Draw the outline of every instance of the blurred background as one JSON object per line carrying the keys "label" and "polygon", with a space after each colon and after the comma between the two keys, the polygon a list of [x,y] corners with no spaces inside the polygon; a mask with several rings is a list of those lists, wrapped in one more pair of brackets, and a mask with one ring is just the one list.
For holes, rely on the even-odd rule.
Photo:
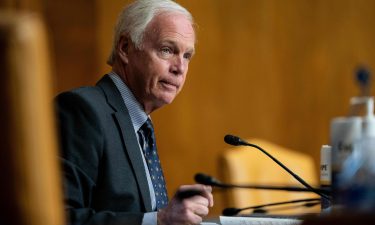
{"label": "blurred background", "polygon": [[[234,134],[244,138],[261,138],[312,156],[316,165],[316,176],[319,174],[320,147],[324,144],[329,144],[329,133],[330,121],[333,117],[348,115],[349,98],[360,93],[354,74],[363,66],[370,71],[375,69],[375,1],[371,0],[177,0],[194,15],[197,26],[198,41],[196,47],[196,54],[192,61],[184,89],[173,103],[153,113],[159,152],[164,169],[170,196],[180,184],[194,183],[194,173],[203,172],[220,178],[221,174],[219,159],[222,153],[230,147],[223,142],[225,134]],[[105,64],[112,44],[112,31],[119,12],[130,0],[1,0],[0,7],[1,11],[28,11],[37,13],[42,17],[47,29],[53,84],[53,95],[65,90],[84,85],[92,85],[111,68]],[[212,213],[218,214],[224,206],[222,192],[218,191],[214,193],[216,204]]]}

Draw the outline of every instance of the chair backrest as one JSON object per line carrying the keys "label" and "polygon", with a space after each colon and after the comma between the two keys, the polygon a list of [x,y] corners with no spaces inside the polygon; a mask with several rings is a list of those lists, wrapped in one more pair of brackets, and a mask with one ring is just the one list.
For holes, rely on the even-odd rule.
{"label": "chair backrest", "polygon": [[[227,150],[222,154],[221,161],[221,172],[223,181],[228,183],[239,184],[270,185],[287,185],[304,187],[299,182],[263,153],[254,148],[242,146],[238,146]],[[231,189],[226,194],[226,206],[239,208],[263,204],[307,198],[319,198],[316,194],[301,192],[294,192],[263,190],[237,189]],[[312,157],[275,144],[261,139],[249,139],[248,142],[256,144],[264,149],[306,181],[312,185],[318,184],[314,163]],[[270,213],[281,214],[312,212],[316,212],[320,210],[319,206],[309,209],[300,207],[287,210],[277,211],[270,211]],[[269,210],[276,209],[276,207],[268,208]]]}
{"label": "chair backrest", "polygon": [[1,112],[0,123],[0,183],[0,224],[35,225],[47,224],[52,225],[64,225],[64,217],[63,202],[57,154],[57,146],[54,123],[54,117],[52,104],[51,75],[46,31],[41,19],[36,15],[11,12],[0,12],[0,62],[2,77],[0,84],[0,108]]}

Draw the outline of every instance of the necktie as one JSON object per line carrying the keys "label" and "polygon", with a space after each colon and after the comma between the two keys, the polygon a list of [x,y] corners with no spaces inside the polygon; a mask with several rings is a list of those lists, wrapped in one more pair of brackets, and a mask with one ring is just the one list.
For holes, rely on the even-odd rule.
{"label": "necktie", "polygon": [[138,132],[140,142],[144,155],[152,182],[154,188],[156,204],[156,208],[159,209],[163,208],[167,205],[168,201],[167,193],[165,185],[165,182],[159,159],[157,152],[153,126],[151,121],[149,118],[141,127]]}

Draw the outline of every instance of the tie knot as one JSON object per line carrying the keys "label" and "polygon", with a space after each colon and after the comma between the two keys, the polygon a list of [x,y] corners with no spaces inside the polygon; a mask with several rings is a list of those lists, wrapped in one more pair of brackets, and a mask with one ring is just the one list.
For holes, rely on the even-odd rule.
{"label": "tie knot", "polygon": [[[155,139],[153,126],[151,120],[148,118],[144,124],[141,127],[138,132],[138,134],[140,138],[140,142],[141,146],[144,151],[151,151],[153,147],[155,144]],[[151,148],[147,147],[150,146],[151,146]]]}
{"label": "tie knot", "polygon": [[141,126],[140,130],[141,130],[147,135],[152,134],[154,131],[152,123],[150,119],[148,118],[145,123]]}

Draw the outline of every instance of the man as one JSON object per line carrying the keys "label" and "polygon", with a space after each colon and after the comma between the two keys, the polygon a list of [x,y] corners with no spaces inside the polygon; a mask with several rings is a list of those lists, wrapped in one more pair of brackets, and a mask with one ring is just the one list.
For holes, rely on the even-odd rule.
{"label": "man", "polygon": [[60,94],[56,99],[56,106],[59,120],[61,147],[61,158],[64,170],[66,207],[70,224],[199,224],[204,216],[208,214],[208,207],[214,206],[210,187],[197,184],[181,186],[172,199],[168,202],[164,180],[156,150],[153,129],[149,115],[153,111],[172,102],[183,86],[188,69],[189,62],[194,54],[195,34],[192,17],[188,11],[173,1],[167,0],[138,0],[124,9],[119,18],[115,31],[113,49],[108,61],[113,70],[101,79],[95,87],[84,87]]}

